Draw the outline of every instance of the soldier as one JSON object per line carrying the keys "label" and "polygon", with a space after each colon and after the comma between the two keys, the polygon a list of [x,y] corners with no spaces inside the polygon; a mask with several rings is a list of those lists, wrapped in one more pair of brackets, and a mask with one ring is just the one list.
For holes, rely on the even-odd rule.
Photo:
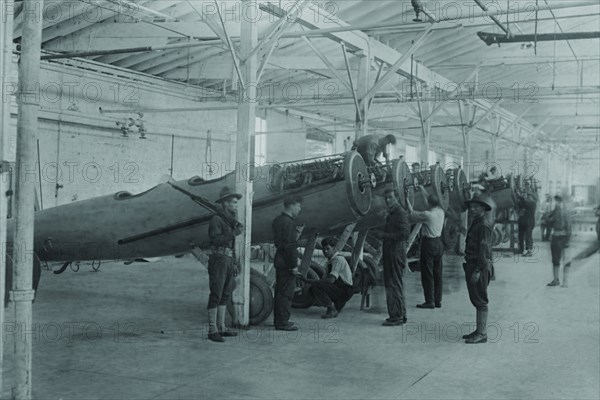
{"label": "soldier", "polygon": [[232,294],[234,275],[237,275],[237,268],[234,264],[234,246],[235,236],[242,234],[243,227],[239,222],[232,226],[231,221],[235,221],[237,210],[237,201],[242,198],[242,194],[234,193],[227,187],[223,187],[216,202],[221,204],[225,214],[231,218],[228,222],[221,216],[217,214],[213,215],[209,224],[209,234],[211,249],[211,254],[208,261],[209,283],[210,293],[207,307],[209,322],[208,338],[215,342],[224,342],[223,336],[237,336],[236,332],[227,330],[225,326],[226,304]]}
{"label": "soldier", "polygon": [[467,234],[465,249],[465,261],[463,265],[470,301],[476,309],[476,331],[463,336],[467,344],[487,343],[487,333],[486,329],[488,312],[488,301],[487,288],[493,274],[493,269],[491,249],[492,229],[485,217],[485,212],[492,210],[488,199],[477,194],[470,200],[465,203],[472,216],[472,222]]}

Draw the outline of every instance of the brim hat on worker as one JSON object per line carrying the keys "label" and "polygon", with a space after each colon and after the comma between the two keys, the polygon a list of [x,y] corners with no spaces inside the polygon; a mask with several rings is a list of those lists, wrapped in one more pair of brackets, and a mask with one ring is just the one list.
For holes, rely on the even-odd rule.
{"label": "brim hat on worker", "polygon": [[238,200],[242,198],[242,194],[232,192],[232,190],[228,187],[226,186],[221,189],[219,196],[219,199],[216,200],[216,203],[221,203],[228,200],[232,198],[237,198]]}
{"label": "brim hat on worker", "polygon": [[476,203],[480,204],[484,207],[485,211],[490,211],[492,208],[491,203],[488,196],[483,196],[476,194],[469,200],[465,201],[464,205],[468,208],[472,203]]}

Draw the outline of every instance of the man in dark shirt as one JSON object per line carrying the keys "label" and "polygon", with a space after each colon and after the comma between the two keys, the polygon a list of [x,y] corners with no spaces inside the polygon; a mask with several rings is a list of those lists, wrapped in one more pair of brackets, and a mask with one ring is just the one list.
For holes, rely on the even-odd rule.
{"label": "man in dark shirt", "polygon": [[493,274],[493,269],[491,249],[492,235],[492,229],[485,217],[485,212],[491,210],[491,206],[487,197],[476,195],[465,203],[472,215],[472,222],[467,234],[465,249],[465,261],[463,265],[470,301],[476,309],[476,330],[462,337],[470,344],[483,343],[487,342],[487,333],[486,329],[488,312],[488,301],[487,288]]}
{"label": "man in dark shirt", "polygon": [[[551,243],[551,250],[553,269],[553,275],[554,279],[546,286],[557,286],[560,284],[559,277],[559,272],[561,261],[563,257],[564,249],[568,246],[571,234],[571,224],[569,215],[567,210],[564,209],[562,196],[557,195],[553,198],[556,202],[555,208],[549,218],[549,224],[552,230]],[[568,278],[570,267],[570,263],[564,264],[563,279],[563,287],[568,287]]]}
{"label": "man in dark shirt", "polygon": [[388,210],[385,227],[383,232],[374,232],[374,236],[383,240],[383,257],[382,255],[384,278],[384,284],[386,292],[386,298],[389,317],[383,324],[385,326],[396,326],[404,324],[407,320],[405,302],[403,290],[403,271],[407,264],[406,255],[406,244],[409,234],[409,227],[408,216],[405,210],[398,203],[396,194],[394,190],[390,188],[385,191],[385,200]]}
{"label": "man in dark shirt", "polygon": [[519,211],[518,222],[518,245],[519,252],[524,257],[532,256],[533,241],[532,233],[535,225],[535,215],[537,204],[537,200],[533,192],[528,189],[526,189],[519,199],[518,204]]}
{"label": "man in dark shirt", "polygon": [[226,305],[232,293],[235,270],[234,259],[234,246],[235,236],[241,234],[243,227],[239,222],[234,222],[237,214],[237,202],[243,195],[231,191],[227,186],[222,188],[219,199],[215,201],[222,205],[225,215],[229,216],[228,220],[217,214],[213,215],[209,224],[209,234],[211,249],[211,254],[208,261],[209,283],[210,294],[207,307],[209,320],[209,328],[208,337],[211,341],[224,342],[223,336],[237,336],[236,332],[227,330],[225,326]]}
{"label": "man in dark shirt", "polygon": [[387,144],[396,144],[396,139],[394,135],[371,134],[362,137],[356,140],[353,145],[352,150],[356,150],[364,160],[367,166],[373,166],[377,164],[381,164],[377,159],[380,154],[382,154],[388,163],[389,161],[389,157],[386,151]]}
{"label": "man in dark shirt", "polygon": [[291,305],[296,284],[296,277],[300,274],[298,270],[298,260],[299,256],[297,248],[298,247],[297,240],[302,230],[295,224],[294,220],[301,210],[302,199],[298,196],[289,196],[284,199],[284,209],[282,213],[273,220],[272,227],[274,243],[277,250],[275,255],[274,264],[276,272],[274,303],[274,324],[276,330],[294,331],[298,329],[293,323],[289,321],[291,310]]}

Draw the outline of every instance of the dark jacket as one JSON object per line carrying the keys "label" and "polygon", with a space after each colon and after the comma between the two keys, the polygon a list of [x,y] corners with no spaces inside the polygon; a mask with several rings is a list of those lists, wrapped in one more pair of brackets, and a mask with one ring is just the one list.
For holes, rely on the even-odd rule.
{"label": "dark jacket", "polygon": [[491,245],[492,241],[492,229],[490,224],[486,222],[486,217],[481,215],[480,217],[474,218],[468,231],[466,239],[465,252],[465,261],[470,268],[478,270],[491,267],[492,253]]}
{"label": "dark jacket", "polygon": [[235,236],[233,228],[218,215],[213,215],[210,221],[209,226],[209,231],[210,245],[214,247],[224,247],[232,249],[235,241]]}
{"label": "dark jacket", "polygon": [[567,210],[558,207],[553,210],[551,215],[548,218],[548,222],[553,231],[553,236],[571,236],[571,225],[570,216]]}
{"label": "dark jacket", "polygon": [[396,207],[390,210],[386,218],[386,222],[383,237],[383,250],[384,254],[390,254],[401,248],[404,249],[404,247],[399,246],[400,244],[408,239],[410,232],[410,227],[407,213],[399,204]]}
{"label": "dark jacket", "polygon": [[293,218],[284,212],[273,220],[272,227],[274,243],[277,250],[275,258],[275,268],[293,269],[298,267],[298,262],[299,254],[297,248],[297,232],[296,225]]}

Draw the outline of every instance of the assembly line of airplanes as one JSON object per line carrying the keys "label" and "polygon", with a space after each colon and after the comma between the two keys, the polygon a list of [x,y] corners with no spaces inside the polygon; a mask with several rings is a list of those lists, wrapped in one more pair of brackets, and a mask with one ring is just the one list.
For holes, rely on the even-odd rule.
{"label": "assembly line of airplanes", "polygon": [[[40,263],[53,262],[63,263],[62,271],[69,263],[83,261],[120,261],[185,254],[195,248],[208,249],[208,223],[213,214],[220,212],[214,202],[223,186],[234,187],[236,176],[232,173],[213,180],[204,180],[196,176],[187,180],[163,182],[138,195],[124,192],[82,200],[35,212],[34,233],[34,290],[38,286],[40,275]],[[415,184],[408,165],[399,158],[384,166],[368,167],[356,151],[320,159],[312,159],[281,164],[271,169],[268,179],[253,184],[251,244],[272,242],[271,221],[282,209],[282,199],[289,194],[300,194],[303,198],[303,209],[296,223],[306,225],[304,232],[317,232],[321,235],[340,233],[347,225],[355,223],[355,231],[365,231],[383,224],[385,206],[382,199],[385,188],[391,186],[399,191],[401,205],[406,206],[406,199],[410,197],[416,210],[425,209],[425,203],[415,193]],[[461,169],[444,172],[437,164],[425,173],[425,187],[437,194],[445,210],[453,210],[458,214],[464,212],[464,201],[470,197],[470,185]],[[498,197],[499,208],[514,206],[515,190],[512,184],[497,188]],[[253,287],[262,287],[261,295],[266,297],[264,276],[254,270],[250,280],[258,280]],[[7,287],[11,280],[11,244],[7,248]],[[15,221],[8,219],[7,237],[11,239]],[[263,320],[268,313],[254,311]],[[250,319],[255,324],[263,321]]]}

